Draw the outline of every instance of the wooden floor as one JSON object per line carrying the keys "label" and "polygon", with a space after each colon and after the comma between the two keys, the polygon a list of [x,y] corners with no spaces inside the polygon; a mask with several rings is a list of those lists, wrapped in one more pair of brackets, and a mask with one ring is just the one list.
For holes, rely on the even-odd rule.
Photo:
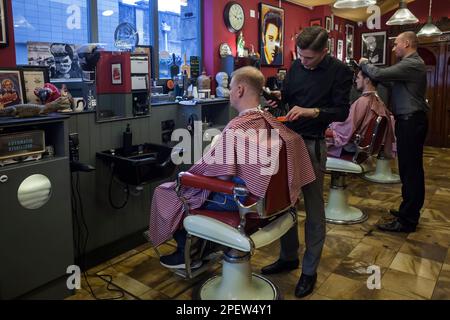
{"label": "wooden floor", "polygon": [[[374,225],[381,220],[389,217],[387,210],[391,208],[398,208],[401,199],[400,192],[400,185],[382,185],[367,182],[357,177],[352,177],[348,180],[351,204],[361,209],[369,214],[369,218],[365,223],[349,226],[342,226],[327,224],[327,236],[318,273],[318,280],[314,293],[304,299],[450,299],[450,149],[426,148],[424,158],[426,174],[426,200],[417,231],[410,234],[400,234],[379,232]],[[221,265],[217,264],[211,271],[199,279],[187,281],[180,278],[160,265],[154,250],[147,245],[143,245],[88,271],[88,280],[96,297],[111,299],[120,296],[120,292],[110,291],[106,281],[111,280],[110,288],[119,288],[124,294],[123,299],[191,299],[193,290],[202,280],[220,271]],[[269,277],[279,286],[284,299],[296,299],[293,292],[301,271],[299,269],[292,272]],[[277,259],[279,247],[278,242],[257,251],[252,258],[253,271],[258,273],[261,267],[271,263]],[[381,289],[368,290],[367,285],[367,266],[376,265],[381,268]],[[89,290],[86,282],[83,278],[82,288],[69,298],[75,300],[94,299]],[[299,211],[299,233],[302,244],[304,233],[304,212]],[[164,254],[171,253],[175,248],[173,242],[159,247]],[[325,185],[329,187],[329,176]]]}

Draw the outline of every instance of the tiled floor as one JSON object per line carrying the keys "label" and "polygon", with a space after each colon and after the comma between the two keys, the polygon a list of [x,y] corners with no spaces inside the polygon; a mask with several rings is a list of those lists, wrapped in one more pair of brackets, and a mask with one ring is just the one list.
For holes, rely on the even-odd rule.
{"label": "tiled floor", "polygon": [[[365,223],[349,226],[342,226],[327,224],[327,237],[318,272],[318,280],[314,293],[306,299],[450,299],[450,197],[450,149],[426,148],[425,156],[426,180],[426,200],[419,227],[415,233],[407,234],[384,233],[377,230],[375,224],[381,219],[388,219],[387,209],[397,208],[400,201],[400,185],[382,185],[367,182],[357,177],[350,177],[349,181],[350,203],[369,213],[369,218]],[[161,266],[153,249],[145,244],[88,271],[89,284],[98,298],[117,298],[121,293],[108,290],[107,280],[112,279],[111,288],[120,288],[124,295],[122,299],[190,299],[194,288],[203,280],[212,274],[220,272],[220,264],[216,265],[210,272],[199,279],[186,281]],[[293,292],[301,271],[300,269],[285,274],[275,275],[270,277],[280,288],[284,299],[296,299]],[[258,272],[261,267],[275,261],[278,254],[279,244],[276,242],[256,252],[252,259],[253,270]],[[381,273],[381,289],[368,290],[367,285],[367,266],[379,265]],[[83,278],[82,289],[68,299],[93,299]],[[304,233],[304,213],[299,211],[299,233],[302,240]],[[174,251],[174,243],[169,243],[159,247],[163,254]],[[330,182],[327,176],[326,185]]]}

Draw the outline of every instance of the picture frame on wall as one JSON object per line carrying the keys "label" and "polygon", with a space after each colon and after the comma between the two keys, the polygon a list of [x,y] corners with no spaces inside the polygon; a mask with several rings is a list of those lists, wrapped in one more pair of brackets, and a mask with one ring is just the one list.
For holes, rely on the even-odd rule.
{"label": "picture frame on wall", "polygon": [[310,26],[322,26],[322,23],[320,18],[316,18],[318,19],[314,19],[310,20]]}
{"label": "picture frame on wall", "polygon": [[6,0],[0,0],[0,47],[4,47],[8,46],[8,38],[7,25],[6,6]]}
{"label": "picture frame on wall", "polygon": [[19,70],[20,70],[23,81],[24,89],[24,93],[25,103],[40,104],[41,102],[38,97],[34,93],[35,89],[39,88],[43,88],[45,83],[50,83],[49,71],[48,67],[30,66],[19,66]]}
{"label": "picture frame on wall", "polygon": [[0,71],[0,110],[5,108],[24,103],[24,97],[23,84],[21,74],[18,69],[10,69],[2,68]]}
{"label": "picture frame on wall", "polygon": [[325,16],[325,28],[327,32],[331,32],[332,30],[332,21],[331,17],[327,16],[326,18]]}
{"label": "picture frame on wall", "polygon": [[334,42],[334,38],[329,38],[328,41],[327,45],[328,49],[328,53],[332,56],[334,57],[335,55],[334,50],[335,46]]}
{"label": "picture frame on wall", "polygon": [[111,68],[112,76],[111,80],[113,85],[121,85],[122,83],[122,65],[119,63],[113,63],[115,64],[111,64]]}
{"label": "picture frame on wall", "polygon": [[347,24],[346,27],[346,36],[345,40],[346,42],[345,46],[346,54],[346,60],[349,60],[354,58],[354,26],[352,25]]}
{"label": "picture frame on wall", "polygon": [[282,66],[284,63],[284,40],[285,18],[284,9],[263,3],[259,3],[260,18],[259,25],[259,31],[260,37],[259,41],[261,60],[261,66]]}
{"label": "picture frame on wall", "polygon": [[362,33],[361,36],[361,57],[368,58],[369,62],[375,65],[386,65],[386,31],[380,31],[382,32]]}
{"label": "picture frame on wall", "polygon": [[342,62],[343,60],[343,40],[339,39],[338,41],[337,39],[337,59],[341,60]]}

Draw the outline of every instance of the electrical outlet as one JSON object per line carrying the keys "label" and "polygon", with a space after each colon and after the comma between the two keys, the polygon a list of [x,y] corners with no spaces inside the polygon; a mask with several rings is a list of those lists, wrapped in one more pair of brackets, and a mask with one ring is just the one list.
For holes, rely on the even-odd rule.
{"label": "electrical outlet", "polygon": [[250,10],[250,16],[251,18],[255,18],[256,16],[255,10]]}

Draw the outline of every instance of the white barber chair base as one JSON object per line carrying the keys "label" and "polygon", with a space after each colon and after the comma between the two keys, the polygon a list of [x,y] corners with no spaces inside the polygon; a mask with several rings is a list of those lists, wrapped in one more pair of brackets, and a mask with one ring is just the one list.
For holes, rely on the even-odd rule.
{"label": "white barber chair base", "polygon": [[341,187],[331,187],[329,195],[329,200],[326,206],[325,210],[326,222],[334,224],[344,224],[346,225],[362,223],[368,219],[368,215],[364,213],[359,209],[348,205],[348,201],[346,192],[345,188]]}
{"label": "white barber chair base", "polygon": [[363,176],[364,179],[373,182],[378,183],[389,184],[400,183],[400,179],[399,175],[395,174],[392,173],[390,159],[377,159],[375,172],[373,173],[368,173]]}
{"label": "white barber chair base", "polygon": [[228,262],[226,258],[223,262],[222,275],[218,275],[208,279],[199,287],[194,297],[201,300],[276,300],[280,299],[279,290],[271,281],[260,275],[252,273],[249,259],[244,257],[244,261],[234,262],[236,261]]}

